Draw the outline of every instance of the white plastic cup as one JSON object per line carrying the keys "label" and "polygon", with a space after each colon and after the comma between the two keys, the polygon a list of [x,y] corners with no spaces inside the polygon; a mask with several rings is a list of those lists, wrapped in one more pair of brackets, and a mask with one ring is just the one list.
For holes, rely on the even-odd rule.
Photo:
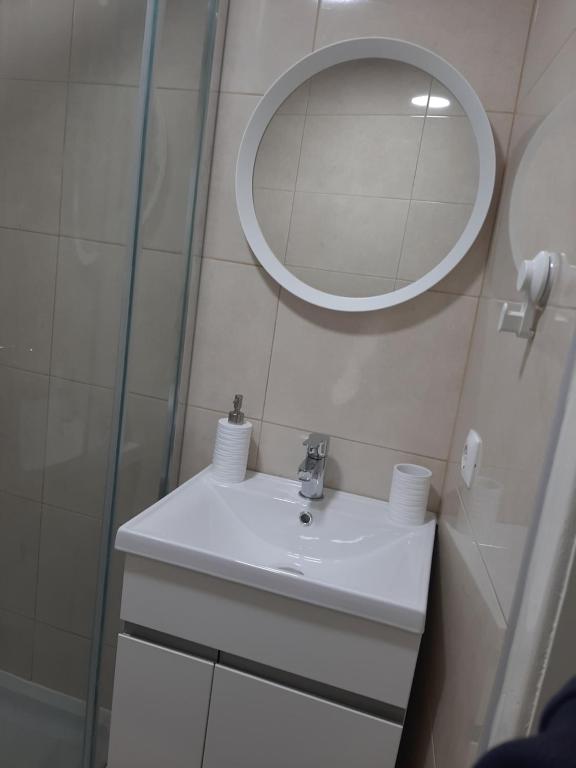
{"label": "white plastic cup", "polygon": [[425,519],[432,473],[429,469],[415,464],[398,464],[394,466],[390,495],[389,505],[390,517],[396,522],[409,525],[421,525]]}

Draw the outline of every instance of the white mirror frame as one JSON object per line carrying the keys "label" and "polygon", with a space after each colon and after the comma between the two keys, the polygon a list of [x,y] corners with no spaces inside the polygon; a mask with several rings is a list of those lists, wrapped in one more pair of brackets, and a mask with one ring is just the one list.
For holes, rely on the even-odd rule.
{"label": "white mirror frame", "polygon": [[[491,126],[481,101],[468,81],[444,59],[423,47],[399,39],[368,37],[347,40],[321,48],[300,60],[277,79],[260,100],[246,127],[239,150],[236,169],[236,200],[240,221],[246,238],[254,254],[264,269],[286,290],[304,300],[321,307],[350,312],[378,310],[405,302],[427,291],[448,275],[465,256],[475,241],[486,218],[491,202],[495,183],[496,161],[494,140]],[[447,255],[427,274],[405,287],[385,294],[366,297],[349,297],[330,294],[312,287],[295,276],[283,265],[266,242],[256,215],[253,194],[253,173],[259,145],[270,121],[284,100],[297,88],[310,78],[329,67],[352,60],[377,58],[399,61],[421,69],[429,74],[452,92],[469,118],[477,143],[479,163],[479,180],[477,194],[469,220],[459,239]]]}

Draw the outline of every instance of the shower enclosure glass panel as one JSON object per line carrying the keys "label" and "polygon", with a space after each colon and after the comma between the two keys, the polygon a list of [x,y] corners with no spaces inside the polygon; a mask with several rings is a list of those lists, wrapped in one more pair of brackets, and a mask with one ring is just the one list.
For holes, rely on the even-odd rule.
{"label": "shower enclosure glass panel", "polygon": [[164,493],[171,449],[183,318],[201,138],[205,130],[205,106],[212,52],[210,45],[218,3],[207,0],[0,0],[0,763],[6,768],[63,768],[105,764],[107,719],[111,700],[121,564],[108,559],[115,528]]}

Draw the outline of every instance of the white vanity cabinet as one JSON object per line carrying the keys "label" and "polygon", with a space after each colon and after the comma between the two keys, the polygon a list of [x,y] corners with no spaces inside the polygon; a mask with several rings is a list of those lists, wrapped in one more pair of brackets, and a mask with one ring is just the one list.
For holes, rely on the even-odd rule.
{"label": "white vanity cabinet", "polygon": [[261,768],[292,768],[296,764],[304,768],[327,765],[331,768],[349,768],[352,764],[366,768],[393,768],[401,734],[401,726],[378,717],[203,659],[122,634],[119,638],[108,768]]}
{"label": "white vanity cabinet", "polygon": [[108,768],[201,768],[214,666],[211,662],[121,634],[118,640],[113,708],[114,716],[111,729]]}
{"label": "white vanity cabinet", "polygon": [[214,676],[203,768],[317,768],[322,765],[334,768],[393,768],[401,734],[401,726],[367,714],[238,671],[217,666]]}
{"label": "white vanity cabinet", "polygon": [[421,635],[130,554],[126,561],[121,614],[127,629],[119,638],[113,704],[108,768],[281,768],[329,766],[335,768],[394,768]]}
{"label": "white vanity cabinet", "polygon": [[298,482],[259,473],[250,473],[244,482],[228,486],[216,483],[208,467],[119,529],[115,548],[126,553],[121,610],[126,632],[120,638],[111,720],[111,741],[108,768],[314,768],[394,768],[425,620],[436,521],[430,514],[421,526],[399,526],[391,520],[387,503],[326,488],[323,501],[311,502],[301,497]]}

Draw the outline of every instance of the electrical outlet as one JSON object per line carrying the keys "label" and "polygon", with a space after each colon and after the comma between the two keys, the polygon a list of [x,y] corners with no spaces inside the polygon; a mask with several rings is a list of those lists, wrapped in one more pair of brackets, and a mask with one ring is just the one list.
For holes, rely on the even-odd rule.
{"label": "electrical outlet", "polygon": [[460,469],[461,475],[467,487],[471,487],[478,467],[479,467],[481,458],[482,440],[479,434],[474,430],[470,430],[466,439],[460,463]]}

